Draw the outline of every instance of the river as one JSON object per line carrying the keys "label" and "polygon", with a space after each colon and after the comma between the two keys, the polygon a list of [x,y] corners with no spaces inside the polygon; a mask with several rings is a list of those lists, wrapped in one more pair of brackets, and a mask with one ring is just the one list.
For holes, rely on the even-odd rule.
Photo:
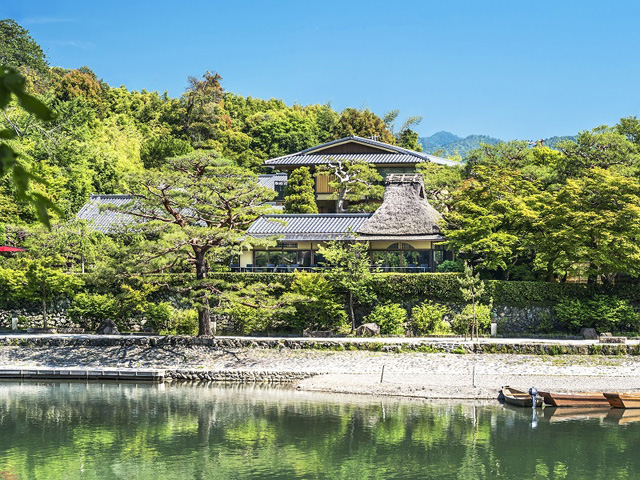
{"label": "river", "polygon": [[374,479],[407,478],[434,479],[582,479],[638,478],[640,467],[640,423],[631,411],[572,412],[549,409],[539,410],[507,408],[495,402],[467,403],[305,393],[288,387],[110,383],[24,382],[0,382],[0,479],[178,479],[289,478]]}

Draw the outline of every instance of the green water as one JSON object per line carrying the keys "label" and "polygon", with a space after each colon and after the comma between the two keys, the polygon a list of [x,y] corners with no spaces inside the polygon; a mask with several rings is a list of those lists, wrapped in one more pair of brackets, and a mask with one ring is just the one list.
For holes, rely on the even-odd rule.
{"label": "green water", "polygon": [[293,390],[256,387],[0,382],[0,479],[97,479],[314,478],[383,479],[396,478],[447,479],[504,478],[523,479],[640,478],[640,424],[617,412],[599,412],[583,418],[563,418],[549,408],[533,423],[531,409],[508,409],[496,403],[448,403],[304,393]]}

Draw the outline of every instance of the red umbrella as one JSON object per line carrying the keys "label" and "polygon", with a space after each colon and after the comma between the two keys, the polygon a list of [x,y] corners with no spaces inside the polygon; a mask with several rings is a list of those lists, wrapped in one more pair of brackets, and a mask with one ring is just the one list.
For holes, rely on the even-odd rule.
{"label": "red umbrella", "polygon": [[6,246],[0,246],[0,252],[22,252],[26,251],[25,249],[16,247]]}

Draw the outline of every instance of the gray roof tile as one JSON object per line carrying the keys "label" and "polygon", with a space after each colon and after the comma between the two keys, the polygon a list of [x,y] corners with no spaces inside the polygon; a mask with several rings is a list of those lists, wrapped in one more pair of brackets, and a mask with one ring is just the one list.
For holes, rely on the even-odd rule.
{"label": "gray roof tile", "polygon": [[119,207],[128,203],[134,198],[130,195],[112,195],[91,195],[89,200],[80,210],[76,215],[77,219],[88,221],[93,228],[103,233],[113,233],[124,226],[140,221],[140,220],[128,215],[104,208],[107,205],[113,205]]}
{"label": "gray roof tile", "polygon": [[[352,136],[336,140],[292,154],[268,160],[263,163],[267,166],[288,165],[315,165],[328,163],[332,157],[348,160],[363,160],[375,164],[410,164],[414,165],[419,163],[432,162],[438,164],[452,166],[458,165],[458,162],[424,153],[411,150],[366,138]],[[389,153],[343,153],[323,154],[322,149],[350,141],[385,149]]]}
{"label": "gray roof tile", "polygon": [[297,214],[265,215],[259,218],[249,227],[247,234],[254,237],[261,237],[280,236],[285,240],[320,240],[343,239],[352,237],[351,232],[356,232],[365,221],[372,215],[364,212],[364,214]]}
{"label": "gray roof tile", "polygon": [[287,173],[277,173],[275,174],[263,174],[258,176],[258,183],[264,187],[274,189],[275,182],[280,182],[286,184],[288,178]]}

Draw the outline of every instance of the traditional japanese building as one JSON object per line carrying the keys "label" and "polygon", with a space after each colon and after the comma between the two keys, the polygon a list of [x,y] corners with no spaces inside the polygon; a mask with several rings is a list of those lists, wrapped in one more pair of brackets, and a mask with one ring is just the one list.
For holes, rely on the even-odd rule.
{"label": "traditional japanese building", "polygon": [[[283,172],[290,172],[299,167],[304,166],[309,167],[312,172],[320,165],[326,165],[337,160],[348,161],[365,161],[373,165],[385,180],[387,174],[410,173],[415,173],[417,164],[430,162],[442,165],[457,166],[457,162],[443,158],[407,149],[371,139],[354,136],[350,136],[309,148],[299,152],[265,161],[264,166]],[[335,201],[331,195],[336,192],[328,184],[333,178],[329,175],[318,175],[315,179],[316,202],[320,212],[335,212]]]}
{"label": "traditional japanese building", "polygon": [[417,174],[399,174],[387,173],[383,203],[374,213],[337,214],[333,213],[265,215],[256,220],[246,233],[255,238],[277,238],[277,247],[257,249],[243,253],[240,259],[240,268],[250,271],[291,271],[297,269],[321,268],[325,261],[318,252],[318,245],[332,240],[368,242],[370,247],[371,265],[378,266],[384,271],[424,272],[433,271],[446,259],[451,259],[451,254],[443,248],[444,237],[437,224],[442,217],[426,200],[422,175]]}

